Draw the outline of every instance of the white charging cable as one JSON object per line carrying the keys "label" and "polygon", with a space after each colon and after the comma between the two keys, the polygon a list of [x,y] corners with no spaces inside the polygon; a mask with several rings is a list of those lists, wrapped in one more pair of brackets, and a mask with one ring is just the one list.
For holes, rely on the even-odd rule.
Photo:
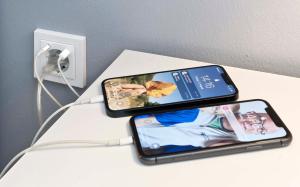
{"label": "white charging cable", "polygon": [[[38,117],[39,125],[41,125],[43,121],[43,117],[42,104],[41,97],[42,99],[42,89],[41,84],[38,84],[37,87],[37,91],[36,95],[37,93],[36,99],[37,97],[37,113]],[[41,82],[43,82],[43,74],[41,77]]]}
{"label": "white charging cable", "polygon": [[39,50],[37,54],[35,55],[34,62],[34,72],[38,81],[42,88],[56,104],[60,107],[64,106],[51,94],[51,93],[44,85],[42,80],[41,79],[37,69],[37,60],[39,57],[41,55],[50,49],[50,45],[47,45],[45,46]]}
{"label": "white charging cable", "polygon": [[[45,72],[49,73],[50,72],[55,71],[55,67],[53,64],[52,66],[47,64],[45,66],[42,70],[41,75],[37,72],[37,58],[45,52],[49,50],[51,46],[49,45],[47,45],[41,49],[37,54],[35,58],[34,65],[34,70],[38,81],[37,90],[37,112],[39,124],[42,125],[43,119],[41,95],[42,95],[42,89],[46,90],[45,91],[56,104],[58,104],[58,106],[62,107],[62,105],[51,93],[44,85],[43,80],[44,74]],[[76,96],[79,96],[79,94],[75,91],[66,78],[62,70],[60,65],[61,61],[66,59],[70,54],[70,51],[66,49],[59,54],[59,57],[57,61],[57,65],[61,75],[65,81],[68,86],[71,90]]]}
{"label": "white charging cable", "polygon": [[40,143],[35,145],[30,146],[29,148],[25,149],[12,158],[2,171],[0,175],[0,179],[4,176],[14,163],[21,157],[25,154],[32,151],[35,151],[42,148],[46,148],[50,146],[57,145],[67,145],[72,144],[74,145],[79,144],[83,144],[91,146],[117,146],[128,145],[133,143],[133,139],[130,135],[129,137],[123,138],[114,139],[98,140],[65,140],[48,142],[44,143]]}
{"label": "white charging cable", "polygon": [[[42,102],[42,89],[41,84],[38,83],[37,86],[37,91],[36,95],[37,103],[37,113],[39,125],[42,125],[43,121],[43,117]],[[44,73],[49,73],[55,71],[55,66],[53,65],[49,65],[47,64],[43,69],[41,74],[40,77],[42,84],[44,80]]]}
{"label": "white charging cable", "polygon": [[75,105],[90,104],[96,103],[103,102],[104,99],[102,94],[98,96],[87,99],[85,99],[73,102],[74,103],[70,103],[60,108],[50,115],[43,123],[40,127],[36,134],[35,135],[32,141],[31,145],[32,145],[36,142],[47,125],[52,119],[54,117],[59,113],[64,110],[70,107]]}
{"label": "white charging cable", "polygon": [[76,90],[72,87],[70,83],[65,76],[63,71],[62,70],[60,65],[61,61],[66,59],[70,54],[71,53],[68,49],[64,49],[59,55],[59,57],[57,61],[57,64],[60,74],[64,80],[67,85],[74,94],[78,97],[80,96]]}

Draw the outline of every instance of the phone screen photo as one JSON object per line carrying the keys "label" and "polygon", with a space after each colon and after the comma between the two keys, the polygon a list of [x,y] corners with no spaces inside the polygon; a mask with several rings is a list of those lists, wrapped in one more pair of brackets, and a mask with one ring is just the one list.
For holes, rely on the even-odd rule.
{"label": "phone screen photo", "polygon": [[241,102],[230,104],[208,107],[191,109],[150,115],[141,115],[133,118],[134,124],[137,134],[139,144],[144,155],[156,155],[170,153],[175,153],[194,150],[198,150],[226,145],[234,144],[244,142],[249,142],[277,138],[286,136],[287,134],[286,130],[280,125],[272,119],[267,110],[268,106],[264,101],[258,100]]}
{"label": "phone screen photo", "polygon": [[237,90],[230,80],[229,82],[224,69],[219,66],[206,66],[202,67],[193,68],[163,72],[153,73],[108,79],[104,82],[105,94],[107,99],[107,103],[110,110],[123,110],[137,108],[156,106],[173,103],[210,98],[218,97],[236,94]]}

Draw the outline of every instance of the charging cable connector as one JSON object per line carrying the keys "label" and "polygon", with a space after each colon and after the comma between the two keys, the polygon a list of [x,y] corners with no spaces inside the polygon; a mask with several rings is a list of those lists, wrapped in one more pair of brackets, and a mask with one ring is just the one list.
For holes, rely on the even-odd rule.
{"label": "charging cable connector", "polygon": [[60,107],[64,106],[52,95],[52,94],[45,86],[43,83],[43,82],[38,72],[37,67],[37,59],[44,53],[48,51],[51,47],[49,44],[47,44],[38,51],[34,58],[34,72],[37,79],[42,88],[51,99]]}
{"label": "charging cable connector", "polygon": [[59,55],[60,60],[65,60],[71,53],[68,49],[64,49]]}
{"label": "charging cable connector", "polygon": [[92,97],[88,99],[79,100],[72,103],[70,103],[60,108],[50,115],[44,122],[40,127],[39,129],[35,135],[32,141],[31,145],[32,145],[37,141],[41,134],[44,130],[47,125],[53,118],[55,116],[61,112],[72,106],[79,105],[88,104],[92,104],[99,103],[104,101],[104,99],[103,95],[99,95],[99,96]]}
{"label": "charging cable connector", "polygon": [[59,57],[57,61],[58,71],[59,69],[60,74],[64,80],[67,85],[74,94],[78,97],[80,96],[77,91],[73,88],[68,80],[65,76],[63,71],[62,70],[60,65],[61,61],[65,60],[71,53],[68,49],[64,49],[59,55]]}
{"label": "charging cable connector", "polygon": [[44,47],[43,46],[39,52],[38,52],[37,56],[38,56],[47,51],[52,47],[48,44],[47,43]]}
{"label": "charging cable connector", "polygon": [[74,106],[75,105],[90,104],[99,103],[104,101],[104,96],[102,95],[98,95],[100,96],[97,96],[86,99],[79,100],[74,102]]}

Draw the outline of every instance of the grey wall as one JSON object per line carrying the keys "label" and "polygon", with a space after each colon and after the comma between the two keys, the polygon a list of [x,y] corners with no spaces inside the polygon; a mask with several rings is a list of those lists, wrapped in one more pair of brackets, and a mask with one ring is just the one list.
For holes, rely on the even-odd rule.
{"label": "grey wall", "polygon": [[[0,130],[0,169],[15,154],[23,148],[28,145],[34,133],[38,129],[35,104],[35,96],[36,82],[33,78],[32,62],[33,58],[33,31],[36,27],[87,36],[87,68],[89,85],[125,48],[136,50],[210,62],[300,77],[300,54],[299,50],[300,42],[300,2],[289,0],[242,0],[238,1],[232,0],[168,0],[164,1],[158,0],[147,1],[135,0],[53,0],[49,1],[33,0],[0,0],[0,90],[1,123]],[[73,94],[64,86],[48,82],[49,89],[53,91],[60,99],[66,103],[74,99]],[[46,98],[44,104],[49,115],[56,107]]]}

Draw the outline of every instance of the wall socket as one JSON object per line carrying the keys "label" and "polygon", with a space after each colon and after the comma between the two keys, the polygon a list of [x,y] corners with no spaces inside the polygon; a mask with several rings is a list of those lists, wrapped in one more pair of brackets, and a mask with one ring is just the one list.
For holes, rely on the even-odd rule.
{"label": "wall socket", "polygon": [[[37,59],[37,70],[40,76],[43,69],[47,63],[50,64],[55,65],[58,55],[62,50],[67,49],[71,52],[69,57],[66,59],[64,68],[62,68],[66,77],[69,81],[72,86],[83,88],[86,84],[86,37],[82,36],[64,33],[52,31],[41,29],[36,29],[34,32],[34,55],[36,55],[40,49],[48,44],[51,46],[50,50],[42,55]],[[44,80],[65,84],[65,83],[59,72],[54,71],[50,73],[44,73]]]}

